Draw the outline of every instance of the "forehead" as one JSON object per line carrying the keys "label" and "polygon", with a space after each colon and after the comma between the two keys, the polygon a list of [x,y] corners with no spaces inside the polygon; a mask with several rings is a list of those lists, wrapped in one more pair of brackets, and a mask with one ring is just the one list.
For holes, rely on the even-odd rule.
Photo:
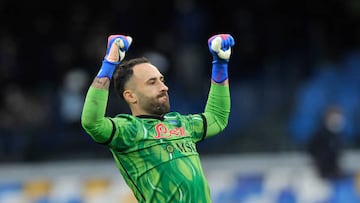
{"label": "forehead", "polygon": [[157,77],[155,78],[161,77],[163,76],[155,66],[149,63],[141,63],[143,64],[138,64],[133,67],[134,76],[136,79],[147,80],[151,78]]}

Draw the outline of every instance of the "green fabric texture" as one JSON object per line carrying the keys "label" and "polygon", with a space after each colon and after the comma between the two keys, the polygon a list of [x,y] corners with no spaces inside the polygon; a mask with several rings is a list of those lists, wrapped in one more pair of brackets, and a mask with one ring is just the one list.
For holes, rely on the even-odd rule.
{"label": "green fabric texture", "polygon": [[175,112],[172,112],[165,115],[163,119],[153,118],[140,118],[129,115],[121,114],[114,118],[116,128],[116,132],[109,146],[118,167],[125,180],[134,193],[139,202],[210,202],[210,194],[209,187],[201,166],[199,155],[197,151],[195,143],[203,139],[204,127],[203,120],[200,115],[181,115]]}
{"label": "green fabric texture", "polygon": [[109,138],[111,134],[112,130],[112,124],[109,119],[104,117],[107,105],[108,97],[108,91],[91,87],[90,87],[87,93],[84,104],[81,119],[81,123],[84,130],[97,142],[101,143],[106,142]]}
{"label": "green fabric texture", "polygon": [[206,105],[204,114],[206,118],[207,122],[207,129],[208,127],[206,138],[212,137],[212,136],[216,135],[224,130],[228,123],[231,105],[229,87],[227,86],[221,86],[216,84],[212,84],[210,90],[208,98]]}

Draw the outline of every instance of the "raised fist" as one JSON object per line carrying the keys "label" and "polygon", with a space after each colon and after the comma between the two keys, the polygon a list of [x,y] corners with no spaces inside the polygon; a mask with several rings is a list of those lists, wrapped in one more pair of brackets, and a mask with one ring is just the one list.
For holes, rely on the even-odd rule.
{"label": "raised fist", "polygon": [[209,49],[211,53],[213,56],[214,61],[223,60],[227,61],[230,59],[231,51],[231,47],[234,46],[235,42],[233,37],[229,34],[217,34],[208,39],[208,43]]}
{"label": "raised fist", "polygon": [[123,60],[125,56],[125,52],[127,51],[130,46],[132,42],[132,38],[130,36],[120,35],[110,35],[108,38],[107,48],[105,57],[103,58],[109,62],[114,64],[118,64]]}

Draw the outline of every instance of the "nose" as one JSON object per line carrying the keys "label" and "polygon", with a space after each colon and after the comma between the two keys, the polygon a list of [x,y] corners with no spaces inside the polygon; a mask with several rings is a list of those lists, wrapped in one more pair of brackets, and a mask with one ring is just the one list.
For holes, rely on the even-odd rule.
{"label": "nose", "polygon": [[159,80],[158,85],[157,85],[161,92],[162,91],[168,91],[169,90],[168,86],[165,85],[164,81]]}
{"label": "nose", "polygon": [[162,82],[161,83],[161,91],[168,91],[168,86],[164,84],[166,83]]}

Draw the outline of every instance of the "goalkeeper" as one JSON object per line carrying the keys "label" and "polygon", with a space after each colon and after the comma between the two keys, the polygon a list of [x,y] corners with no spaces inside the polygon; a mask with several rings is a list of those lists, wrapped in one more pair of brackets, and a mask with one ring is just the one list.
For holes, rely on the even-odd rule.
{"label": "goalkeeper", "polygon": [[[107,49],[100,69],[88,90],[83,108],[81,120],[83,128],[92,138],[96,142],[107,146],[111,152],[119,171],[139,202],[146,202],[167,203],[171,202],[182,203],[194,202],[199,203],[211,203],[210,189],[201,164],[199,155],[196,148],[196,143],[220,133],[227,126],[230,110],[230,96],[228,78],[228,64],[234,40],[230,34],[218,34],[209,38],[208,43],[209,50],[212,55],[212,69],[211,84],[207,101],[204,112],[183,115],[177,112],[171,112],[168,94],[168,88],[165,83],[164,77],[159,71],[147,58],[141,57],[128,60],[124,60],[125,54],[132,42],[132,37],[123,35],[112,35],[108,37]],[[107,105],[110,83],[113,79],[115,90],[128,105],[131,111],[131,115],[125,114],[119,114],[113,118],[105,115]]]}

